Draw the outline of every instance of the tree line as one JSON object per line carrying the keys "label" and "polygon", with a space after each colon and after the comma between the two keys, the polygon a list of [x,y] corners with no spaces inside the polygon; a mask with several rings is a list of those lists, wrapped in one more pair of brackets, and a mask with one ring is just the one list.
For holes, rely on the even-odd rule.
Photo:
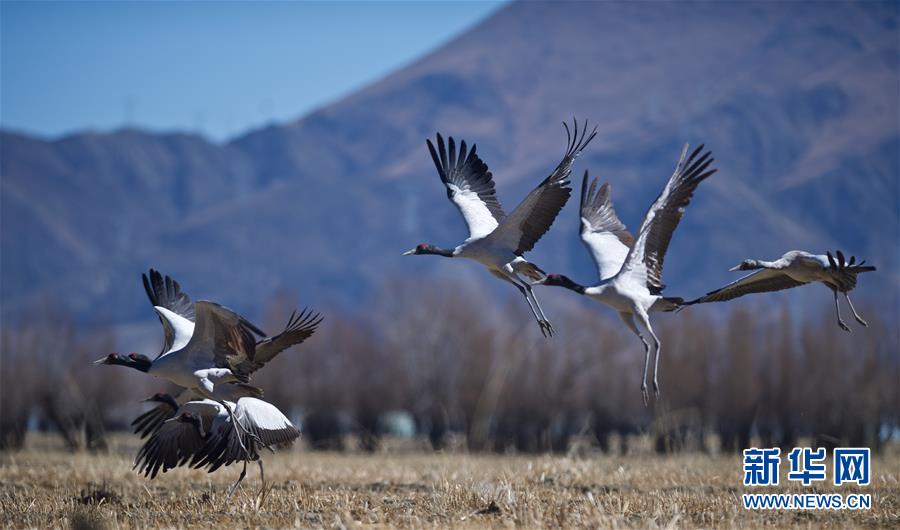
{"label": "tree line", "polygon": [[[867,311],[870,327],[847,334],[836,327],[830,305],[801,320],[786,307],[751,303],[711,305],[660,318],[655,326],[663,344],[660,366],[662,397],[645,409],[640,398],[639,381],[643,365],[643,347],[609,311],[575,301],[552,311],[558,334],[549,340],[535,333],[517,298],[495,301],[472,289],[423,288],[388,280],[376,301],[356,311],[324,311],[326,322],[309,342],[282,354],[253,378],[271,401],[299,422],[306,441],[312,448],[341,450],[350,439],[366,450],[376,450],[386,434],[396,432],[390,418],[408,417],[422,445],[442,450],[452,439],[462,439],[468,451],[565,452],[577,437],[607,451],[625,451],[634,435],[649,436],[657,451],[706,450],[738,451],[755,443],[790,448],[802,437],[823,446],[880,446],[900,429],[900,340],[896,323],[882,321],[875,311]],[[84,333],[58,304],[42,303],[5,322],[0,339],[0,449],[20,448],[30,430],[58,431],[69,448],[105,449],[107,432],[125,429],[141,409],[137,400],[160,390],[173,390],[162,382],[120,367],[95,367],[90,362],[113,350],[116,339],[111,326],[96,325]],[[297,298],[285,292],[271,301],[260,323],[272,333],[285,323]]]}

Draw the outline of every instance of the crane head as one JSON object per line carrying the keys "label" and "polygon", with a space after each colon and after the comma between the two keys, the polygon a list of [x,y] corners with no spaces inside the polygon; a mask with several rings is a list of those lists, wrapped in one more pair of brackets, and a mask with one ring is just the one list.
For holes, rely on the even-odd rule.
{"label": "crane head", "polygon": [[140,362],[151,362],[149,358],[145,355],[133,352],[128,355],[128,357],[131,361]]}
{"label": "crane head", "polygon": [[107,365],[122,364],[128,364],[128,361],[124,359],[120,356],[118,352],[113,352],[95,361],[94,360],[94,364],[103,364]]}
{"label": "crane head", "polygon": [[166,404],[173,408],[173,410],[178,410],[178,404],[176,400],[169,394],[163,392],[159,392],[143,400],[145,402],[153,402],[157,403]]}
{"label": "crane head", "polygon": [[429,254],[434,255],[438,255],[446,257],[453,257],[453,251],[439,248],[433,245],[422,243],[402,254],[403,256],[414,255],[424,255]]}
{"label": "crane head", "polygon": [[186,411],[177,416],[178,421],[189,424],[194,425],[202,436],[206,436],[205,435],[203,427],[203,423],[200,416],[194,414],[188,411]]}
{"label": "crane head", "polygon": [[752,259],[744,260],[738,265],[728,270],[731,271],[740,271],[753,270],[759,268],[757,261]]}
{"label": "crane head", "polygon": [[426,244],[422,243],[411,249],[408,251],[403,253],[404,256],[411,255],[427,254],[431,245]]}
{"label": "crane head", "polygon": [[152,361],[147,357],[143,355],[135,353],[132,353],[126,356],[121,355],[117,352],[114,352],[93,362],[94,364],[105,365],[118,365],[130,367],[140,371],[147,372],[152,364]]}

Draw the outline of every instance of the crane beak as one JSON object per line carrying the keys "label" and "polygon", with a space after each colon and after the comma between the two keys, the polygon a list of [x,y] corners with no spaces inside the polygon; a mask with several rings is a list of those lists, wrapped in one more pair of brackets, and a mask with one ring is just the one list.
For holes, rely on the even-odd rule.
{"label": "crane beak", "polygon": [[542,285],[547,281],[547,278],[546,277],[535,281],[530,284],[531,286]]}
{"label": "crane beak", "polygon": [[729,269],[731,272],[739,271],[743,270],[742,267],[743,264],[740,264],[736,266]]}
{"label": "crane beak", "polygon": [[107,364],[106,362],[107,360],[107,356],[105,356],[101,358],[94,361],[93,362],[94,365],[98,365]]}
{"label": "crane beak", "polygon": [[403,253],[402,256],[406,256],[415,254],[416,250],[416,248],[414,248],[410,250]]}

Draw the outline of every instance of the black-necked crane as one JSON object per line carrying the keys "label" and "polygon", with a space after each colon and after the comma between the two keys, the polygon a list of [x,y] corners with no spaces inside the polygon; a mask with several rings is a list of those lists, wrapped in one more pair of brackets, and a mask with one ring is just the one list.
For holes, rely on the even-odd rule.
{"label": "black-necked crane", "polygon": [[141,473],[152,479],[158,474],[186,464],[193,468],[207,468],[210,473],[223,466],[242,461],[243,468],[239,477],[229,490],[229,497],[246,476],[247,462],[256,460],[259,466],[262,484],[260,503],[265,489],[265,481],[263,463],[259,453],[262,449],[291,444],[300,436],[300,432],[274,405],[257,398],[243,397],[234,402],[196,398],[180,404],[168,394],[157,394],[151,400],[160,402],[165,419],[159,420],[150,438],[140,449],[133,465]]}
{"label": "black-necked crane", "polygon": [[543,312],[533,292],[531,285],[519,276],[534,280],[540,280],[546,275],[541,269],[524,258],[524,253],[532,250],[537,241],[546,233],[571,194],[570,175],[574,161],[596,134],[596,128],[587,135],[587,123],[580,132],[576,120],[572,131],[564,122],[567,138],[567,149],[563,158],[554,171],[542,182],[507,217],[497,197],[492,175],[487,166],[476,153],[476,144],[469,151],[463,139],[457,154],[454,138],[449,136],[447,148],[441,135],[437,133],[437,149],[429,138],[427,145],[440,177],[446,188],[448,197],[460,211],[468,227],[470,237],[453,249],[444,249],[428,244],[421,244],[402,255],[436,255],[451,258],[464,258],[476,261],[486,267],[492,275],[515,286],[525,298],[544,336],[553,335],[553,327]]}
{"label": "black-necked crane", "polygon": [[308,310],[292,314],[285,329],[277,335],[257,340],[256,336],[265,334],[241,316],[220,305],[206,301],[192,302],[176,281],[151,269],[149,275],[143,275],[144,287],[164,329],[165,337],[163,348],[154,360],[136,352],[123,357],[114,352],[96,361],[96,364],[123,365],[168,380],[203,397],[219,402],[236,401],[243,397],[261,397],[260,390],[248,384],[250,375],[286,348],[301,343],[314,333],[323,317]]}
{"label": "black-necked crane", "polygon": [[143,276],[145,290],[163,326],[165,338],[162,350],[154,360],[135,352],[123,357],[114,352],[98,360],[96,364],[122,365],[168,380],[184,388],[193,390],[204,397],[216,400],[252,397],[259,392],[248,384],[250,375],[288,347],[302,343],[314,333],[323,317],[308,310],[292,314],[285,329],[277,335],[256,340],[265,335],[261,330],[239,315],[221,305],[207,301],[192,302],[177,282],[152,269],[148,275]]}
{"label": "black-necked crane", "polygon": [[848,332],[852,331],[841,318],[838,297],[839,292],[843,294],[856,320],[863,326],[869,326],[855,310],[848,293],[856,287],[858,273],[876,271],[875,266],[865,266],[865,260],[858,263],[853,255],[848,262],[840,250],[836,251],[836,259],[829,251],[824,255],[815,255],[808,252],[795,250],[786,253],[779,259],[771,261],[748,259],[729,270],[734,271],[756,270],[755,271],[719,289],[712,291],[702,297],[683,304],[688,305],[703,303],[728,301],[748,294],[777,291],[797,287],[808,283],[821,282],[833,292],[838,326]]}
{"label": "black-necked crane", "polygon": [[184,390],[175,397],[169,394],[160,392],[142,401],[157,403],[153,408],[135,418],[131,424],[134,428],[134,432],[139,435],[142,439],[155,433],[164,422],[169,419],[174,417],[181,404],[190,400],[195,394],[189,390]]}
{"label": "black-necked crane", "polygon": [[600,282],[592,286],[582,286],[561,274],[551,274],[535,283],[564,287],[616,309],[622,320],[644,345],[645,355],[641,392],[645,406],[649,400],[647,381],[651,352],[651,346],[637,324],[646,331],[653,343],[652,349],[655,353],[653,387],[655,395],[659,397],[658,368],[661,344],[650,324],[649,313],[657,311],[674,311],[684,301],[680,298],[663,296],[662,270],[664,257],[673,234],[698,185],[717,171],[708,167],[713,162],[710,151],[702,154],[703,144],[687,156],[689,146],[685,145],[675,170],[661,193],[646,214],[635,239],[616,215],[611,201],[609,183],[597,188],[598,179],[594,179],[588,189],[588,172],[583,175],[580,215],[580,237],[596,263]]}
{"label": "black-necked crane", "polygon": [[[189,401],[203,399],[202,395],[193,390],[184,389],[175,396],[160,391],[142,401],[156,403],[153,408],[135,418],[131,424],[135,431],[142,439],[155,433],[165,421],[175,416],[180,406]],[[249,395],[258,398],[262,397],[262,391],[251,386],[238,383],[234,384],[220,385],[217,394],[226,394],[224,401],[234,402]],[[130,361],[130,357],[123,357],[121,364],[126,364]]]}

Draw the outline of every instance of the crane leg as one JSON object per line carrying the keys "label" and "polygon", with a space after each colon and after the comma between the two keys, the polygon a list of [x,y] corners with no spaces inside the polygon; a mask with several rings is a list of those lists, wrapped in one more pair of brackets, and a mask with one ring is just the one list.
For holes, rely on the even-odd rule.
{"label": "crane leg", "polygon": [[645,363],[641,386],[642,399],[645,406],[647,406],[649,401],[649,394],[646,381],[649,364],[650,346],[641,333],[634,321],[633,315],[629,313],[620,312],[619,315],[622,320],[626,325],[641,341],[645,350]]}
{"label": "crane leg", "polygon": [[237,434],[238,442],[245,455],[245,461],[251,457],[250,451],[246,446],[243,439],[245,434],[249,440],[251,439],[260,442],[259,437],[248,431],[238,422],[237,422],[232,410],[223,400],[215,400],[219,403],[227,410],[231,423],[235,429]]}
{"label": "crane leg", "polygon": [[837,318],[838,324],[840,328],[849,333],[853,331],[844,323],[841,317],[839,307],[837,290],[833,289],[834,299]]}
{"label": "crane leg", "polygon": [[[225,402],[224,400],[217,400],[226,410],[228,413],[230,422],[237,432],[238,443],[245,454],[245,458],[249,458],[249,452],[244,443],[241,434],[241,425],[237,422],[231,409]],[[241,477],[238,482],[243,479],[243,471]]]}
{"label": "crane leg", "polygon": [[263,462],[261,458],[258,461],[259,469],[260,467],[260,472],[261,482],[263,490],[265,490],[265,485],[266,487],[264,472]]}
{"label": "crane leg", "polygon": [[648,321],[647,327],[654,342],[654,350],[655,348],[654,358],[653,388],[656,399],[659,399],[660,393],[660,388],[658,380],[658,371],[659,361],[661,354],[661,343],[650,326]]}
{"label": "crane leg", "polygon": [[[661,346],[660,341],[650,325],[649,317],[645,311],[639,311],[636,313],[641,324],[647,331],[651,337],[653,342],[654,358],[653,387],[655,397],[658,399],[660,394],[658,379],[658,368]],[[649,360],[649,354],[646,360],[645,358],[645,380],[647,375]]]}
{"label": "crane leg", "polygon": [[261,486],[258,496],[257,494],[256,508],[259,509],[263,504],[268,494],[268,491],[265,480],[264,469],[262,459],[257,460],[260,470]]}
{"label": "crane leg", "polygon": [[859,323],[865,327],[869,327],[866,321],[862,319],[862,318],[856,311],[849,297],[848,293],[845,292],[844,295],[847,302],[855,318]]}
{"label": "crane leg", "polygon": [[245,477],[246,473],[247,461],[244,459],[243,468],[237,480],[230,488],[227,495],[229,498],[233,495],[237,488]]}
{"label": "crane leg", "polygon": [[545,315],[534,293],[532,286],[526,282],[523,282],[523,285],[534,304],[540,317],[539,322],[543,332],[546,327],[547,335],[552,336],[554,332],[552,325]]}
{"label": "crane leg", "polygon": [[535,319],[538,323],[541,329],[542,334],[546,337],[547,335],[544,325],[543,321],[538,314],[530,298],[526,289],[521,285],[515,282],[510,282],[517,287],[526,300],[531,311]]}
{"label": "crane leg", "polygon": [[518,289],[520,293],[524,296],[532,312],[535,319],[538,323],[541,329],[542,334],[546,337],[547,335],[543,321],[538,314],[530,298],[526,289],[516,281],[512,279],[505,274],[501,272],[491,269],[489,273],[500,279],[511,284]]}

